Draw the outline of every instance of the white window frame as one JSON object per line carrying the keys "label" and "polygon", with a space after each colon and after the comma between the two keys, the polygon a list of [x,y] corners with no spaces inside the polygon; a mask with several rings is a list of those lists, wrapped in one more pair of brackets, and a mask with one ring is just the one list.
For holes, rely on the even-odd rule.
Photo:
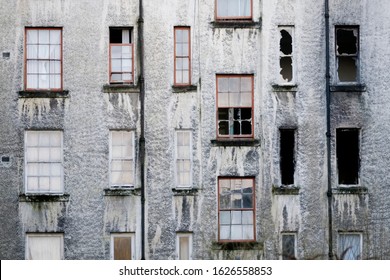
{"label": "white window frame", "polygon": [[[135,134],[133,130],[110,130],[109,135],[109,180],[110,188],[121,187],[129,187],[134,188],[136,180],[135,175],[136,174],[135,169]],[[112,164],[113,158],[112,147],[113,149],[112,134],[114,132],[129,132],[132,138],[132,158],[117,158],[119,159],[128,160],[132,162],[132,166],[133,172],[132,177],[133,175],[133,181],[132,183],[117,185],[118,184],[113,184],[112,179]]]}
{"label": "white window frame", "polygon": [[288,235],[290,236],[294,236],[294,258],[297,258],[297,233],[295,232],[283,232],[281,233],[280,244],[280,250],[281,254],[280,259],[283,260],[283,237]]}
{"label": "white window frame", "polygon": [[[340,238],[342,235],[346,236],[351,235],[355,235],[359,236],[360,241],[359,243],[359,247],[360,253],[357,260],[362,260],[363,248],[363,237],[361,232],[340,232],[339,231],[338,236],[337,243],[338,241],[337,248],[338,257],[341,258],[341,255],[346,248],[343,248],[343,251],[341,251],[341,243]],[[347,253],[348,255],[348,252]]]}
{"label": "white window frame", "polygon": [[[279,64],[278,71],[278,83],[281,85],[293,85],[295,84],[296,76],[295,78],[297,70],[296,72],[295,70],[296,66],[295,59],[295,34],[294,29],[295,31],[294,25],[279,25],[278,28],[278,51],[279,49],[278,55],[279,53],[278,59],[279,57],[278,66]],[[291,81],[287,81],[282,78],[282,76],[280,72],[282,68],[280,66],[280,62],[282,57],[291,57],[292,65],[292,77]],[[283,30],[287,31],[290,35],[292,39],[291,45],[292,49],[291,54],[285,55],[280,49],[280,44],[282,36],[281,33],[282,29]]]}
{"label": "white window frame", "polygon": [[251,20],[253,16],[253,0],[234,0],[238,2],[245,1],[249,1],[249,6],[250,4],[249,11],[249,15],[245,15],[243,11],[240,10],[241,9],[241,5],[239,3],[235,3],[239,5],[239,11],[238,14],[231,15],[229,14],[222,15],[219,13],[220,9],[219,6],[223,4],[221,2],[226,1],[224,0],[215,0],[215,16],[216,20]]}
{"label": "white window frame", "polygon": [[[64,158],[63,149],[63,131],[59,130],[26,130],[24,136],[24,166],[25,192],[28,193],[64,193],[64,179],[63,156]],[[34,161],[28,161],[27,156],[28,158],[28,149],[33,146],[28,146],[27,138],[29,133],[34,133],[45,133],[49,132],[54,133],[60,133],[61,141],[61,161],[46,162],[38,161],[40,160]],[[46,176],[42,176],[39,174],[36,176],[29,176],[28,166],[31,162],[32,163],[61,164],[61,175],[60,190],[56,191],[46,191],[48,190],[41,191],[29,190],[29,186],[28,179],[30,177],[48,177]],[[42,148],[39,144],[33,147]],[[51,178],[49,174],[49,180]],[[53,146],[48,146],[51,147]],[[38,183],[39,185],[39,180]]]}
{"label": "white window frame", "polygon": [[[192,152],[193,152],[192,146],[193,148],[192,137],[192,131],[188,129],[179,129],[175,130],[175,178],[175,182],[176,188],[183,189],[188,189],[192,188],[192,184],[193,184],[192,180],[193,166],[193,156]],[[189,160],[190,162],[190,172],[189,185],[181,185],[179,181],[178,174],[178,162],[181,160]],[[189,133],[189,158],[179,158],[178,153],[178,133]]]}
{"label": "white window frame", "polygon": [[63,233],[26,233],[26,236],[25,241],[26,239],[25,248],[25,258],[26,260],[30,260],[29,255],[29,240],[31,237],[48,238],[53,237],[58,238],[59,236],[60,240],[60,260],[63,260],[64,258],[64,237]]}
{"label": "white window frame", "polygon": [[189,248],[188,247],[189,256],[189,260],[192,260],[193,244],[193,234],[191,233],[177,233],[176,236],[176,259],[179,260],[180,260],[180,248],[181,250],[180,243],[180,239],[184,237],[186,237],[188,238],[188,242]]}
{"label": "white window frame", "polygon": [[111,233],[110,240],[110,259],[113,260],[114,260],[114,239],[117,237],[127,237],[131,239],[131,260],[135,260],[135,234],[133,233]]}

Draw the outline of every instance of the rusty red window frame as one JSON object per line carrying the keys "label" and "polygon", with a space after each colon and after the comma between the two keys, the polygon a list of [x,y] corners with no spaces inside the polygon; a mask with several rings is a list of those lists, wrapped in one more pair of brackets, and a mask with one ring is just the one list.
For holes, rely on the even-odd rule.
{"label": "rusty red window frame", "polygon": [[[252,242],[256,241],[256,204],[255,181],[255,177],[246,177],[248,176],[240,177],[230,177],[220,176],[222,177],[218,177],[218,242]],[[220,184],[221,180],[239,180],[237,179],[244,180],[252,180],[252,208],[231,208],[221,209],[220,200],[220,193],[221,195]],[[252,223],[253,227],[253,239],[221,239],[221,212],[223,212],[224,211],[251,211],[253,214],[253,219]]]}
{"label": "rusty red window frame", "polygon": [[[186,26],[177,26],[175,27],[174,28],[174,85],[177,86],[187,86],[191,84],[191,32],[190,27]],[[184,55],[180,56],[177,54],[177,50],[176,48],[177,44],[176,31],[177,31],[180,30],[188,31],[188,54],[189,55],[185,56]],[[188,60],[188,82],[186,83],[181,83],[177,81],[177,75],[176,77],[177,68],[176,70],[177,64],[177,59],[179,58]]]}
{"label": "rusty red window frame", "polygon": [[[109,83],[112,84],[133,84],[134,82],[134,44],[132,43],[111,43],[110,41],[109,46]],[[112,47],[115,46],[129,46],[131,49],[131,72],[121,71],[112,71]],[[112,75],[115,74],[130,74],[130,80],[124,80],[120,81],[112,80]],[[132,41],[132,28],[128,27],[111,27],[110,30],[112,29],[123,30],[129,30],[130,34],[130,41]]]}
{"label": "rusty red window frame", "polygon": [[[253,16],[253,0],[249,0],[250,2],[250,15],[248,16],[219,16],[218,13],[218,1],[221,1],[219,0],[215,0],[215,19],[218,20],[252,20]],[[239,1],[241,0],[237,0],[235,1]]]}
{"label": "rusty red window frame", "polygon": [[[217,138],[220,139],[252,139],[254,136],[254,107],[253,109],[254,103],[254,78],[253,74],[217,74],[216,79],[216,128]],[[219,104],[218,99],[219,94],[218,85],[218,79],[221,78],[232,78],[230,77],[239,78],[246,77],[250,77],[251,79],[251,106],[249,107],[245,106],[227,107],[219,107],[218,104]],[[219,109],[221,108],[251,108],[251,134],[233,135],[235,134],[221,135],[219,133]]]}
{"label": "rusty red window frame", "polygon": [[[62,27],[25,27],[24,33],[24,39],[25,37],[24,44],[24,89],[27,91],[62,91],[63,89],[63,32]],[[27,47],[27,34],[28,30],[59,30],[60,32],[60,83],[60,87],[58,88],[28,88],[27,83],[28,70],[27,67],[28,62],[27,55],[28,48]],[[50,62],[51,61],[59,61],[57,60],[52,59],[48,58],[50,59],[35,59],[38,61],[46,60]],[[48,75],[50,76],[50,71]],[[50,43],[49,41],[49,45],[50,47]],[[37,45],[39,46],[39,42]],[[49,85],[50,87],[50,83],[49,81]]]}

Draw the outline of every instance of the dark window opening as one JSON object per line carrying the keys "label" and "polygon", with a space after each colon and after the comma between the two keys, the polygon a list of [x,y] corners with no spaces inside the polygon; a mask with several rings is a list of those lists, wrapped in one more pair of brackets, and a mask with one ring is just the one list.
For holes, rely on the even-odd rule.
{"label": "dark window opening", "polygon": [[[122,44],[123,43],[127,44],[132,42],[131,33],[129,29],[115,28],[110,28],[110,43]],[[123,33],[126,33],[122,31],[127,30],[128,34],[129,35]]]}
{"label": "dark window opening", "polygon": [[337,129],[336,135],[337,155],[338,177],[339,184],[350,184],[355,185],[359,183],[359,169],[360,165],[359,148],[359,129]]}
{"label": "dark window opening", "polygon": [[293,61],[292,56],[293,48],[292,27],[284,27],[286,28],[280,30],[280,57],[279,62],[280,70],[280,74],[283,82],[291,82],[293,79]]}
{"label": "dark window opening", "polygon": [[280,44],[280,50],[283,54],[288,55],[292,54],[292,38],[290,34],[285,30],[284,29],[280,31],[281,35]]}
{"label": "dark window opening", "polygon": [[295,157],[294,153],[295,147],[295,129],[280,129],[280,163],[281,179],[282,185],[289,185],[294,184],[295,161],[294,157]]}
{"label": "dark window opening", "polygon": [[339,28],[341,29],[337,29],[337,35],[336,33],[337,39],[337,50],[338,54],[348,54],[352,55],[353,54],[357,54],[357,43],[356,30],[346,29]]}
{"label": "dark window opening", "polygon": [[292,80],[292,74],[293,70],[292,63],[292,58],[290,57],[281,57],[280,60],[280,73],[283,79],[289,82]]}
{"label": "dark window opening", "polygon": [[358,27],[340,27],[336,29],[336,44],[337,68],[338,78],[340,82],[354,82],[358,80]]}
{"label": "dark window opening", "polygon": [[282,237],[282,259],[285,260],[289,260],[296,259],[295,252],[295,235],[293,234],[283,234]]}

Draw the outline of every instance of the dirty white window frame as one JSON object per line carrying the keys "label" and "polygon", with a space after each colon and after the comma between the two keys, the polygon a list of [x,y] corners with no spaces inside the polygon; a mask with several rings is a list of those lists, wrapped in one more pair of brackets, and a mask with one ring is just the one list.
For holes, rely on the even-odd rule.
{"label": "dirty white window frame", "polygon": [[253,4],[253,0],[215,0],[215,16],[216,20],[252,20]]}
{"label": "dirty white window frame", "polygon": [[[292,259],[296,259],[297,257],[297,233],[295,232],[283,232],[281,233],[280,246],[280,250],[281,254],[280,259],[284,259],[287,260]],[[294,238],[294,252],[292,256],[286,256],[285,254],[284,242],[284,237],[287,237],[285,236],[289,236]]]}
{"label": "dirty white window frame", "polygon": [[[255,186],[255,177],[218,177],[218,242],[252,242],[256,240],[256,227]],[[251,190],[251,192],[247,192],[248,186]],[[249,206],[244,204],[249,202]],[[237,207],[239,203],[241,207]]]}
{"label": "dirty white window frame", "polygon": [[[129,188],[133,188],[135,185],[135,146],[134,131],[130,130],[110,130],[110,139],[109,143],[110,147],[109,154],[110,164],[109,168],[110,172],[109,178],[111,188],[125,187]],[[121,182],[114,182],[114,178],[113,173],[118,173],[120,177]],[[115,135],[120,136],[120,143],[113,139]],[[130,176],[129,180],[124,179],[123,177],[127,172]],[[130,137],[129,145],[126,145],[126,137]],[[127,168],[123,166],[127,164]],[[118,164],[118,167],[114,166]]]}
{"label": "dirty white window frame", "polygon": [[176,188],[181,189],[188,189],[192,188],[192,167],[193,163],[192,148],[192,131],[187,129],[179,129],[175,131],[175,168]]}
{"label": "dirty white window frame", "polygon": [[25,130],[25,154],[24,158],[25,164],[25,193],[63,193],[64,185],[63,156],[63,132],[59,130]]}
{"label": "dirty white window frame", "polygon": [[[254,102],[254,78],[253,74],[232,75],[228,74],[219,74],[216,76],[217,104],[217,122],[216,126],[217,132],[217,138],[222,139],[226,138],[233,139],[237,139],[241,138],[252,139],[254,136],[254,110],[253,106]],[[247,123],[249,123],[251,132],[250,134],[243,133],[244,125],[246,130],[248,127]],[[234,89],[234,80],[238,79],[239,82],[238,88]],[[244,116],[248,111],[250,108],[250,118],[245,118]],[[247,80],[247,85],[248,83],[250,78],[250,87],[246,88],[244,81]],[[238,123],[240,132],[236,133],[235,128]],[[219,133],[222,131],[227,128],[228,133],[226,134]],[[225,119],[222,118],[225,113]],[[227,82],[227,86],[223,84]]]}
{"label": "dirty white window frame", "polygon": [[64,237],[63,233],[26,233],[25,256],[25,260],[64,260]]}
{"label": "dirty white window frame", "polygon": [[[337,80],[337,84],[356,84],[360,83],[360,37],[359,26],[357,25],[336,25],[335,28],[335,53],[336,57],[335,76]],[[343,30],[348,30],[353,32],[356,38],[356,53],[352,54],[343,53],[339,53],[338,48],[338,43],[337,39],[338,37],[337,32],[342,29]],[[356,76],[355,80],[348,81],[344,81],[340,80],[339,74],[340,60],[343,59],[347,59],[350,58],[355,59],[356,75]]]}
{"label": "dirty white window frame", "polygon": [[[362,259],[363,247],[363,237],[361,232],[339,232],[338,237],[338,241],[337,239],[338,245],[337,250],[338,254],[338,258],[345,260],[360,260]],[[349,238],[353,238],[355,240],[346,240]]]}
{"label": "dirty white window frame", "polygon": [[[295,76],[296,71],[295,70],[295,61],[294,57],[295,51],[294,45],[295,43],[294,26],[292,25],[281,25],[279,26],[278,27],[278,35],[279,53],[278,70],[278,83],[281,85],[294,85],[295,83]],[[291,53],[289,53],[285,54],[282,50],[282,32],[283,30],[288,33],[291,37]],[[289,81],[283,78],[282,71],[283,71],[282,66],[282,60],[286,60],[284,59],[291,59],[291,80]]]}
{"label": "dirty white window frame", "polygon": [[191,84],[191,28],[188,26],[175,26],[174,29],[174,86],[187,86]]}
{"label": "dirty white window frame", "polygon": [[[134,84],[134,45],[132,42],[133,39],[132,28],[128,27],[124,28],[116,27],[110,27],[110,34],[115,30],[122,31],[122,36],[121,43],[110,43],[113,39],[110,35],[109,54],[109,78],[110,84]],[[113,77],[117,77],[115,76],[122,77],[119,79]]]}
{"label": "dirty white window frame", "polygon": [[131,260],[135,260],[135,234],[133,233],[121,233],[117,232],[119,233],[111,233],[110,240],[110,258],[111,260],[115,260],[119,259],[115,256],[115,239],[117,238],[121,238],[130,239],[130,249],[129,247],[130,252]]}
{"label": "dirty white window frame", "polygon": [[176,236],[176,259],[181,260],[192,260],[192,255],[193,245],[192,241],[193,235],[192,233],[177,233]]}
{"label": "dirty white window frame", "polygon": [[25,59],[24,86],[25,90],[44,90],[59,91],[63,88],[62,65],[63,56],[62,51],[62,28],[53,27],[49,28],[45,27],[25,27]]}

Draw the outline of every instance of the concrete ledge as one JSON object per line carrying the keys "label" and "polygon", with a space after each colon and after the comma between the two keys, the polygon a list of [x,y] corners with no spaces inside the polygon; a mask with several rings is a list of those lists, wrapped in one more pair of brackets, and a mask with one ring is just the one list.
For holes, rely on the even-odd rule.
{"label": "concrete ledge", "polygon": [[30,194],[20,194],[19,197],[19,202],[68,202],[69,200],[69,194],[58,194],[36,193],[32,193]]}
{"label": "concrete ledge", "polygon": [[218,147],[220,146],[224,147],[229,146],[251,146],[255,147],[260,146],[260,140],[258,139],[242,139],[236,138],[238,139],[215,139],[211,140],[211,142],[214,147]]}
{"label": "concrete ledge", "polygon": [[176,93],[180,93],[196,91],[197,89],[197,85],[178,86],[174,85],[172,87],[172,92]]}
{"label": "concrete ledge", "polygon": [[140,92],[140,88],[139,87],[134,85],[135,84],[105,84],[104,86],[103,84],[102,91],[105,93],[138,93]]}
{"label": "concrete ledge", "polygon": [[199,190],[198,188],[172,188],[172,192],[174,193],[174,196],[189,196],[187,195],[193,196],[197,194]]}
{"label": "concrete ledge", "polygon": [[241,242],[213,242],[212,245],[212,250],[229,250],[227,251],[236,250],[263,250],[263,243],[255,241],[250,241],[246,242],[245,241]]}
{"label": "concrete ledge", "polygon": [[334,188],[332,190],[332,194],[350,194],[363,195],[367,195],[368,193],[368,189],[367,187],[357,186],[353,186],[349,187],[339,186],[340,187]]}
{"label": "concrete ledge", "polygon": [[214,28],[235,28],[233,29],[240,28],[245,28],[260,29],[261,27],[261,17],[258,22],[251,20],[222,20],[214,21],[210,22],[210,25]]}
{"label": "concrete ledge", "polygon": [[44,90],[36,90],[32,91],[19,91],[18,93],[20,98],[65,98],[69,97],[69,91],[67,90],[58,91]]}
{"label": "concrete ledge", "polygon": [[276,84],[272,84],[273,91],[276,92],[297,92],[298,88],[297,90],[297,85],[286,85]]}
{"label": "concrete ledge", "polygon": [[127,196],[136,195],[140,195],[140,188],[107,188],[105,189],[104,190],[104,196]]}
{"label": "concrete ledge", "polygon": [[330,86],[330,91],[333,92],[355,92],[359,93],[360,92],[364,92],[366,91],[366,87],[365,84],[358,84],[354,85],[336,85]]}
{"label": "concrete ledge", "polygon": [[281,186],[272,186],[272,193],[275,195],[299,195],[299,190],[301,189],[297,186],[291,185],[283,185]]}

